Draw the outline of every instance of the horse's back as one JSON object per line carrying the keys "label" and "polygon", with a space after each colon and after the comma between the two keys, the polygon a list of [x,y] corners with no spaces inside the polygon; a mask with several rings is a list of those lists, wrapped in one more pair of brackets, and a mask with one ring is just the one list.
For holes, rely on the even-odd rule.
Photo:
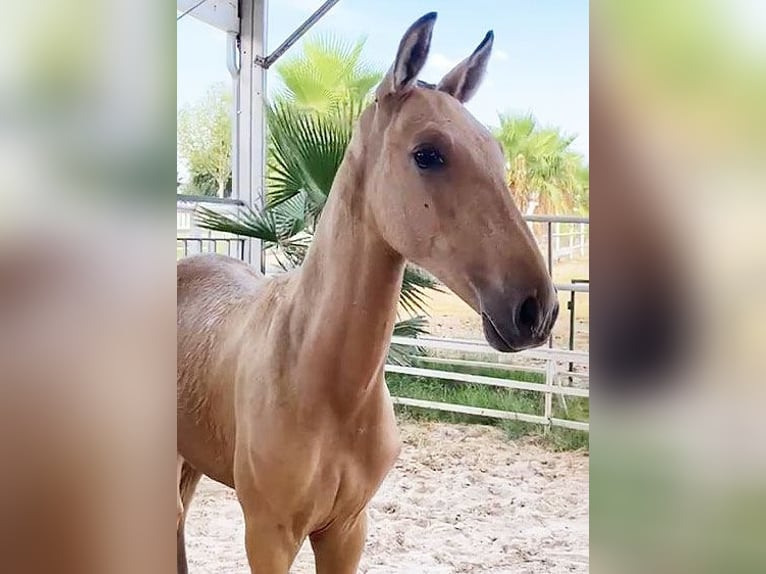
{"label": "horse's back", "polygon": [[191,296],[217,295],[221,298],[228,299],[238,299],[242,296],[254,294],[266,280],[264,276],[253,267],[238,259],[218,254],[203,254],[186,257],[178,261],[177,268],[177,283],[179,303],[184,299]]}
{"label": "horse's back", "polygon": [[198,470],[224,483],[229,483],[234,444],[233,387],[233,362],[226,357],[236,357],[238,343],[232,337],[232,333],[241,332],[248,320],[254,302],[268,280],[254,268],[239,260],[220,255],[194,255],[179,261],[177,267],[177,389],[178,447],[183,457]]}
{"label": "horse's back", "polygon": [[235,318],[235,312],[249,307],[268,280],[253,267],[237,259],[216,254],[190,256],[179,261],[177,267],[177,323],[179,348],[190,339],[209,339],[226,324]]}

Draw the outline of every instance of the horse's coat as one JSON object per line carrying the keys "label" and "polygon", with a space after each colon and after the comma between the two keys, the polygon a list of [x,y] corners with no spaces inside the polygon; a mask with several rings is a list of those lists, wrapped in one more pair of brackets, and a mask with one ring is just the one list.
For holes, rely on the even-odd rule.
{"label": "horse's coat", "polygon": [[498,350],[513,351],[542,343],[547,337],[558,310],[555,293],[535,241],[513,203],[505,183],[503,154],[496,141],[461,105],[478,89],[492,47],[492,34],[434,88],[415,84],[428,54],[435,13],[419,19],[404,35],[394,64],[377,90],[375,103],[363,112],[335,181],[306,260],[298,270],[268,280],[243,262],[221,256],[194,256],[178,262],[178,410],[179,497],[178,570],[184,573],[183,520],[197,482],[202,473],[235,489],[245,514],[247,555],[253,573],[286,574],[305,537],[310,537],[319,574],[350,574],[356,571],[365,538],[365,508],[399,454],[400,442],[383,373],[406,259],[425,267],[482,315],[487,339]]}

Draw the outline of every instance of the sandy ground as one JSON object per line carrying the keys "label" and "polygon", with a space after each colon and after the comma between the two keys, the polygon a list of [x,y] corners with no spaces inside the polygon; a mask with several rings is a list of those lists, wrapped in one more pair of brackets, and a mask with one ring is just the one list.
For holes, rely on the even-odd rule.
{"label": "sandy ground", "polygon": [[[405,444],[400,458],[369,508],[370,528],[360,574],[439,574],[476,573],[521,574],[588,573],[588,456],[582,453],[554,453],[536,445],[530,438],[512,443],[497,429],[475,425],[403,423],[400,430]],[[249,574],[244,551],[244,532],[240,508],[232,490],[203,478],[186,522],[190,574]],[[291,570],[292,574],[313,574],[313,557],[306,543]]]}

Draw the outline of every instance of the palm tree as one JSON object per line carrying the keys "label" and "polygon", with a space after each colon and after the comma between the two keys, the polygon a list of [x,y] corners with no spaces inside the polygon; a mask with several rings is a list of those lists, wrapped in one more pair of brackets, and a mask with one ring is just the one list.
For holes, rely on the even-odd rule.
{"label": "palm tree", "polygon": [[372,90],[382,79],[382,71],[362,60],[362,54],[365,42],[364,37],[350,43],[333,35],[322,35],[305,40],[302,45],[302,52],[284,59],[276,68],[283,87],[276,92],[277,99],[287,100],[301,109],[322,113],[327,113],[339,106],[354,106],[354,112],[358,113],[366,102]]}
{"label": "palm tree", "polygon": [[589,167],[586,165],[581,165],[576,171],[576,178],[578,183],[576,188],[575,199],[575,210],[583,214],[589,213]]}
{"label": "palm tree", "polygon": [[564,135],[558,128],[541,128],[531,115],[517,116],[500,114],[500,127],[495,130],[495,135],[503,145],[507,163],[509,187],[521,211],[531,215],[536,211],[551,214],[587,210],[587,187],[588,169],[584,165],[583,157],[569,148],[575,137]]}
{"label": "palm tree", "polygon": [[[299,266],[305,257],[318,221],[331,190],[332,184],[350,140],[354,123],[382,76],[368,77],[369,68],[360,63],[361,41],[354,44],[353,50],[335,51],[342,44],[325,42],[304,47],[305,59],[294,59],[277,69],[286,88],[279,92],[267,109],[267,121],[269,132],[267,167],[267,190],[264,209],[258,212],[247,210],[235,217],[204,209],[200,210],[199,224],[206,228],[261,239],[265,249],[270,250],[285,271]],[[401,291],[399,319],[394,330],[394,335],[415,336],[426,332],[426,309],[429,290],[440,290],[438,283],[418,269],[407,266]],[[392,345],[388,360],[406,365],[413,350]],[[324,62],[336,62],[347,74],[322,72]],[[317,50],[317,45],[333,53],[323,54]],[[304,89],[300,73],[307,75]],[[315,62],[317,67],[309,66],[306,62]],[[324,81],[331,82],[320,90]]]}

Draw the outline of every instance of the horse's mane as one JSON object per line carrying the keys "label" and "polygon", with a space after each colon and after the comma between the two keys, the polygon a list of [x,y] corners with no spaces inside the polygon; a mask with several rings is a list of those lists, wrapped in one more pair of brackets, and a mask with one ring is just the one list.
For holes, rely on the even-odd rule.
{"label": "horse's mane", "polygon": [[423,88],[433,90],[437,89],[436,88],[436,84],[432,84],[421,80],[417,80],[417,86]]}

